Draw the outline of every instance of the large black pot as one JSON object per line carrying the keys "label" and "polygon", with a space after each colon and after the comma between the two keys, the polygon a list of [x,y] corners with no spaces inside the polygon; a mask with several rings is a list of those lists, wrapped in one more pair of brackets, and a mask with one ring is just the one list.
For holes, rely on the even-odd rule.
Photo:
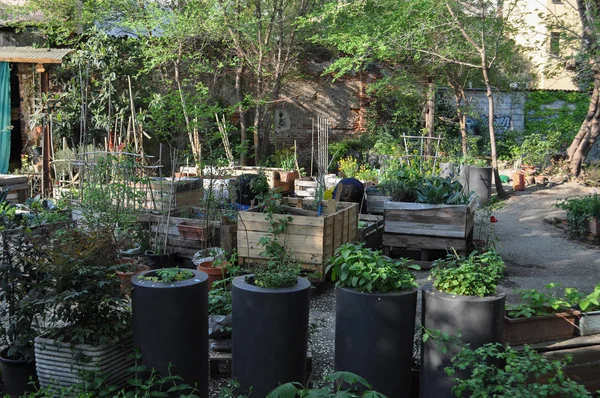
{"label": "large black pot", "polygon": [[417,294],[417,288],[401,292],[375,293],[363,293],[350,288],[337,287],[336,292],[335,370],[353,372],[365,378],[375,390],[389,397],[410,396],[411,384],[411,368],[413,361],[413,348]]}
{"label": "large black pot", "polygon": [[296,285],[288,288],[274,289],[261,288],[248,283],[245,276],[234,278],[232,294],[233,307],[232,314],[232,378],[240,383],[240,392],[247,392],[252,386],[252,396],[263,397],[280,384],[288,382],[306,382],[306,361],[308,334],[310,295],[310,282],[304,278],[299,278]]}
{"label": "large black pot", "polygon": [[0,352],[0,363],[4,384],[4,392],[13,397],[20,397],[26,392],[36,390],[36,383],[30,384],[31,379],[32,381],[37,382],[37,377],[35,361],[31,361],[15,360],[7,358],[8,347]]}
{"label": "large black pot", "polygon": [[503,321],[505,301],[504,293],[486,297],[458,296],[445,293],[430,286],[423,288],[422,317],[422,326],[429,331],[439,331],[454,338],[460,334],[461,345],[454,342],[448,342],[447,351],[440,350],[438,345],[445,343],[430,337],[423,345],[420,380],[420,397],[442,398],[454,396],[451,392],[454,376],[447,376],[444,369],[450,365],[452,357],[460,351],[462,344],[470,344],[470,348],[474,349],[482,346],[487,343],[502,342],[503,336]]}
{"label": "large black pot", "polygon": [[147,262],[148,267],[152,270],[167,268],[174,266],[173,256],[169,253],[165,254],[157,254],[150,250],[148,250],[143,254],[145,254]]}
{"label": "large black pot", "polygon": [[467,170],[467,193],[473,192],[476,193],[478,206],[482,206],[490,200],[492,189],[492,167],[483,167],[469,166]]}
{"label": "large black pot", "polygon": [[[156,369],[163,377],[170,373],[182,377],[184,382],[190,385],[197,384],[197,394],[202,397],[208,397],[208,365],[209,361],[208,350],[208,277],[204,272],[193,270],[194,278],[170,283],[159,283],[141,279],[144,276],[153,276],[156,272],[151,270],[140,273],[132,278],[133,290],[131,295],[132,303],[134,344],[140,348],[143,364]],[[173,365],[169,371],[169,363]]]}

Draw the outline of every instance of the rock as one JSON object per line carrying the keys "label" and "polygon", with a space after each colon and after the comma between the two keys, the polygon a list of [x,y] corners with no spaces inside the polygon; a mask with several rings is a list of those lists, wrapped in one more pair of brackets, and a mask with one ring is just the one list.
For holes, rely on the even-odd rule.
{"label": "rock", "polygon": [[556,210],[549,213],[548,213],[544,216],[543,221],[549,224],[554,225],[562,224],[562,220],[566,220],[567,215],[567,211],[565,210]]}

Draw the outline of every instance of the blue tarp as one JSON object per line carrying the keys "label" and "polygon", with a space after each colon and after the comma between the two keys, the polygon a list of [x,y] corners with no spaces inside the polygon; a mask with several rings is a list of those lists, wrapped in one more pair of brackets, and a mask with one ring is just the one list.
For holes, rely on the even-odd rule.
{"label": "blue tarp", "polygon": [[8,62],[0,62],[0,174],[4,174],[8,173],[11,144],[11,114],[10,91],[10,70]]}

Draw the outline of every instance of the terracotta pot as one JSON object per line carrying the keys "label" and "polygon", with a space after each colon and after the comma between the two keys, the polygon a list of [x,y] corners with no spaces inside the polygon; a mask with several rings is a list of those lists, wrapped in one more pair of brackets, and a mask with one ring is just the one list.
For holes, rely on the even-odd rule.
{"label": "terracotta pot", "polygon": [[519,170],[513,173],[513,189],[517,191],[523,191],[525,188],[525,176],[523,171]]}
{"label": "terracotta pot", "polygon": [[213,266],[213,261],[209,261],[198,264],[197,269],[204,272],[208,275],[208,282],[209,290],[212,289],[213,282],[221,280],[227,275],[227,271],[223,269],[230,264],[225,262],[218,266]]}
{"label": "terracotta pot", "polygon": [[525,181],[527,185],[534,185],[535,183],[535,176],[531,175],[526,175],[525,177]]}
{"label": "terracotta pot", "polygon": [[547,177],[545,176],[535,176],[534,179],[535,179],[535,183],[539,185],[544,185],[547,181]]}
{"label": "terracotta pot", "polygon": [[289,172],[281,172],[279,173],[281,182],[292,182],[298,177],[298,173],[296,171],[293,171]]}
{"label": "terracotta pot", "polygon": [[182,222],[177,225],[178,230],[183,239],[188,240],[195,240],[202,241],[206,239],[207,233],[207,229],[203,222],[189,222],[185,221],[187,222]]}
{"label": "terracotta pot", "polygon": [[[136,271],[116,271],[116,275],[120,278],[121,282],[121,291],[125,294],[129,294],[131,287],[131,279],[133,276],[150,269],[147,265],[141,264],[137,264]],[[128,260],[134,260],[132,259],[121,259],[121,261]],[[126,261],[124,263],[133,263],[135,262]]]}
{"label": "terracotta pot", "polygon": [[600,234],[600,218],[596,217],[591,218],[593,219],[587,221],[586,224],[586,230],[590,235],[591,233],[592,237],[597,238]]}

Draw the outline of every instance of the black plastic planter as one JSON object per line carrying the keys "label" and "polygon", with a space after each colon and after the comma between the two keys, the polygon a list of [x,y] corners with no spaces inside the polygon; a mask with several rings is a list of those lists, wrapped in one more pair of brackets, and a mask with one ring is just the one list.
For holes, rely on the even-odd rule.
{"label": "black plastic planter", "polygon": [[268,289],[257,287],[246,282],[246,276],[234,278],[232,294],[233,307],[232,314],[232,378],[240,383],[240,392],[247,392],[252,386],[252,396],[264,397],[273,389],[283,382],[306,382],[306,361],[308,334],[310,295],[310,282],[304,278],[298,278],[298,283],[293,287],[278,289]]}
{"label": "black plastic planter", "polygon": [[[182,377],[185,383],[197,386],[197,394],[202,397],[208,397],[208,313],[207,309],[208,299],[208,276],[201,271],[193,270],[194,278],[170,283],[155,282],[139,279],[144,276],[153,276],[156,271],[150,270],[132,277],[133,290],[131,295],[132,303],[134,342],[141,352],[143,364],[156,369],[162,375],[172,374]],[[169,371],[169,363],[173,365]]]}
{"label": "black plastic planter", "polygon": [[467,193],[474,192],[477,196],[477,200],[478,206],[482,206],[490,200],[492,188],[492,167],[483,167],[469,166],[468,168]]}
{"label": "black plastic planter", "polygon": [[[503,336],[503,323],[505,300],[504,293],[486,297],[458,296],[441,292],[432,287],[423,287],[422,324],[427,331],[439,331],[454,338],[460,334],[460,341],[464,344],[469,344],[472,349],[478,348],[487,343],[502,342]],[[450,365],[452,357],[460,351],[461,346],[452,341],[448,342],[447,352],[442,352],[437,345],[445,343],[430,337],[423,345],[420,381],[420,398],[435,398],[454,397],[451,390],[455,376],[447,376],[444,369]]]}
{"label": "black plastic planter", "polygon": [[174,266],[171,254],[156,254],[152,251],[147,251],[143,254],[145,254],[147,260],[147,264],[150,270],[154,270],[158,269],[167,268]]}
{"label": "black plastic planter", "polygon": [[35,382],[37,378],[35,361],[30,362],[19,360],[13,360],[6,357],[8,351],[8,347],[0,352],[0,367],[1,367],[4,384],[4,392],[12,397],[20,397],[26,392],[36,390],[35,384],[30,384],[30,377]]}
{"label": "black plastic planter", "polygon": [[411,369],[413,361],[413,348],[417,294],[417,288],[401,292],[377,293],[363,293],[350,288],[337,287],[336,292],[335,370],[353,372],[363,377],[378,391],[389,397],[410,396],[411,384]]}

